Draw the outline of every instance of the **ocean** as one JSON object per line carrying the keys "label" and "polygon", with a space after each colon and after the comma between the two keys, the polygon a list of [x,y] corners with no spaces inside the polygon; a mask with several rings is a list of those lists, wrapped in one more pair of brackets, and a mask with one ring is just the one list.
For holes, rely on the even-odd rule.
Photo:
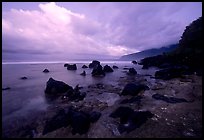
{"label": "ocean", "polygon": [[[72,61],[68,62],[14,62],[2,63],[2,88],[10,87],[12,89],[6,90],[2,90],[2,123],[4,128],[8,121],[12,121],[20,117],[25,117],[32,114],[35,114],[36,111],[46,110],[49,104],[46,100],[44,91],[46,87],[46,83],[50,77],[56,80],[62,81],[71,86],[74,87],[79,84],[79,86],[87,86],[91,84],[102,83],[116,85],[119,77],[123,77],[127,74],[123,71],[128,71],[123,69],[125,67],[131,67],[135,68],[138,74],[154,74],[154,70],[143,70],[141,65],[136,65],[131,63],[131,61],[101,61],[101,65],[103,66],[107,65],[111,66],[115,65],[119,67],[119,69],[114,69],[114,72],[110,73],[107,73],[105,77],[92,77],[91,72],[93,70],[88,68],[84,69],[82,67],[84,64],[88,66],[91,61]],[[64,66],[65,63],[73,64],[77,64],[77,70],[73,71],[67,70]],[[47,73],[43,73],[43,71],[46,68],[51,72]],[[86,76],[79,75],[85,70],[86,72]],[[20,79],[20,78],[25,76],[29,79],[24,80]]]}

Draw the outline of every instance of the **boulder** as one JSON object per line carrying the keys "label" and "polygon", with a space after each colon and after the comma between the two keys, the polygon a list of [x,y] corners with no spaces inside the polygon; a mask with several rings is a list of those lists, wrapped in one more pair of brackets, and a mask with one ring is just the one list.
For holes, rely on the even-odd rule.
{"label": "boulder", "polygon": [[181,76],[182,74],[186,74],[190,72],[190,70],[188,70],[188,68],[184,66],[174,66],[172,67],[163,69],[155,72],[155,78],[159,79],[168,80],[174,78],[182,77]]}
{"label": "boulder", "polygon": [[132,62],[133,64],[137,64],[137,63],[134,59]]}
{"label": "boulder", "polygon": [[120,118],[120,123],[118,127],[119,132],[121,133],[125,132],[125,131],[129,133],[130,132],[137,128],[138,128],[148,120],[148,118],[152,118],[154,116],[151,112],[147,111],[135,111],[132,109],[128,107],[120,107],[118,108],[113,112],[109,115],[109,117],[116,118]]}
{"label": "boulder", "polygon": [[45,93],[49,95],[58,95],[58,94],[67,92],[69,90],[73,91],[73,88],[70,86],[61,81],[54,80],[53,78],[49,78],[49,80],[47,82],[46,86]]}
{"label": "boulder", "polygon": [[83,64],[82,68],[88,68],[88,66],[84,65]]}
{"label": "boulder", "polygon": [[104,72],[113,72],[113,70],[110,66],[106,65],[105,65],[103,69]]}
{"label": "boulder", "polygon": [[168,103],[177,103],[188,102],[186,99],[182,98],[169,97],[159,94],[156,94],[152,95],[152,99],[153,98],[157,100],[161,100],[164,101]]}
{"label": "boulder", "polygon": [[94,123],[95,122],[100,118],[101,114],[100,112],[94,111],[92,112],[91,112],[89,117],[90,121],[90,122]]}
{"label": "boulder", "polygon": [[113,69],[118,69],[118,66],[113,65]]}
{"label": "boulder", "polygon": [[65,67],[66,67],[70,64],[65,63],[64,66]]}
{"label": "boulder", "polygon": [[133,68],[129,68],[128,74],[132,75],[136,75],[137,73],[137,71]]}
{"label": "boulder", "polygon": [[84,71],[79,75],[86,76],[86,72]]}
{"label": "boulder", "polygon": [[22,77],[19,79],[25,80],[29,78],[26,77]]}
{"label": "boulder", "polygon": [[150,88],[147,86],[142,84],[138,84],[130,83],[126,85],[123,90],[121,94],[122,95],[130,95],[134,96],[139,95],[137,94],[144,90],[148,90]]}
{"label": "boulder", "polygon": [[75,101],[76,102],[84,99],[86,95],[86,93],[84,92],[82,93],[78,90],[80,89],[78,84],[77,86],[76,84],[76,86],[73,91],[69,92],[71,93],[66,93],[68,94],[64,96],[66,96],[70,99],[68,100]]}
{"label": "boulder", "polygon": [[44,69],[43,71],[44,73],[48,73],[50,71],[48,69]]}
{"label": "boulder", "polygon": [[95,67],[94,68],[92,71],[92,76],[102,76],[100,75],[105,76],[105,72],[103,70],[101,65],[100,64]]}
{"label": "boulder", "polygon": [[96,60],[94,60],[89,64],[89,68],[93,68],[98,66],[99,64],[100,66],[100,62]]}
{"label": "boulder", "polygon": [[77,68],[76,64],[70,65],[69,63],[67,66],[67,70],[77,70]]}

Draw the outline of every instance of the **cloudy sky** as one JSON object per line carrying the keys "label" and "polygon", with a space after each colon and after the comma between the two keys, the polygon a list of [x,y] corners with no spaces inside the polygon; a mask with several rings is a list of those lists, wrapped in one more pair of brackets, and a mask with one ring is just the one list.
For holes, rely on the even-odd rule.
{"label": "cloudy sky", "polygon": [[140,51],[152,48],[157,48],[173,44],[178,42],[186,26],[188,25],[202,15],[202,2],[152,2],[120,2],[116,3],[106,2],[84,2],[58,2],[54,3],[40,2],[2,2],[2,57],[3,61],[10,61],[14,60],[25,61],[48,61],[82,59],[103,59],[118,58],[123,55]]}

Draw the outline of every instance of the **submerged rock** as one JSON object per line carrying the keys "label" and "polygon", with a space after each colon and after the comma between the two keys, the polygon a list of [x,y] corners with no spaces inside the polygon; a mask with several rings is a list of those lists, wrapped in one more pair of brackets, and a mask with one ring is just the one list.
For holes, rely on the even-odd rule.
{"label": "submerged rock", "polygon": [[177,103],[188,102],[186,99],[182,98],[168,97],[165,96],[160,94],[156,94],[152,95],[152,99],[153,98],[157,100],[162,100],[168,103]]}
{"label": "submerged rock", "polygon": [[138,93],[144,90],[148,90],[150,88],[148,86],[141,84],[136,84],[130,83],[126,85],[123,90],[121,94],[122,95],[130,95],[134,96],[138,95]]}
{"label": "submerged rock", "polygon": [[119,132],[122,133],[126,131],[129,133],[130,132],[137,128],[138,128],[148,120],[148,118],[152,118],[154,116],[151,112],[147,111],[135,111],[132,109],[128,107],[120,107],[118,108],[113,112],[109,115],[109,117],[116,118],[120,118],[120,123],[118,127]]}
{"label": "submerged rock", "polygon": [[77,68],[76,64],[70,65],[69,63],[67,66],[67,70],[77,70]]}
{"label": "submerged rock", "polygon": [[69,90],[73,91],[73,88],[70,86],[61,81],[54,80],[53,78],[49,78],[49,80],[47,82],[46,86],[45,93],[49,95],[58,95],[60,93],[64,93],[68,91]]}
{"label": "submerged rock", "polygon": [[93,68],[98,66],[99,64],[100,66],[100,62],[96,60],[94,60],[89,64],[89,68]]}
{"label": "submerged rock", "polygon": [[106,65],[105,65],[103,69],[104,72],[113,72],[113,70],[110,66]]}
{"label": "submerged rock", "polygon": [[118,69],[118,66],[113,65],[113,69]]}
{"label": "submerged rock", "polygon": [[105,72],[103,70],[101,65],[100,64],[95,67],[94,68],[92,71],[92,76],[105,76]]}
{"label": "submerged rock", "polygon": [[2,88],[2,90],[8,90],[12,88],[9,87],[4,87],[6,88]]}
{"label": "submerged rock", "polygon": [[84,65],[83,64],[82,68],[88,68],[88,66]]}
{"label": "submerged rock", "polygon": [[44,69],[43,71],[44,73],[48,73],[50,71],[48,69]]}

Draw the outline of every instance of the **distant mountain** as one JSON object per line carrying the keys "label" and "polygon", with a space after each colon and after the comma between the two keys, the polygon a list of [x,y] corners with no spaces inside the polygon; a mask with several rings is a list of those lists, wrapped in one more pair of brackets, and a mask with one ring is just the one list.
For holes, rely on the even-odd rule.
{"label": "distant mountain", "polygon": [[130,60],[141,59],[147,57],[159,55],[165,53],[170,52],[174,50],[178,47],[178,44],[174,44],[172,45],[171,45],[164,47],[156,49],[150,49],[146,50],[136,53],[125,55],[120,58],[120,60]]}

